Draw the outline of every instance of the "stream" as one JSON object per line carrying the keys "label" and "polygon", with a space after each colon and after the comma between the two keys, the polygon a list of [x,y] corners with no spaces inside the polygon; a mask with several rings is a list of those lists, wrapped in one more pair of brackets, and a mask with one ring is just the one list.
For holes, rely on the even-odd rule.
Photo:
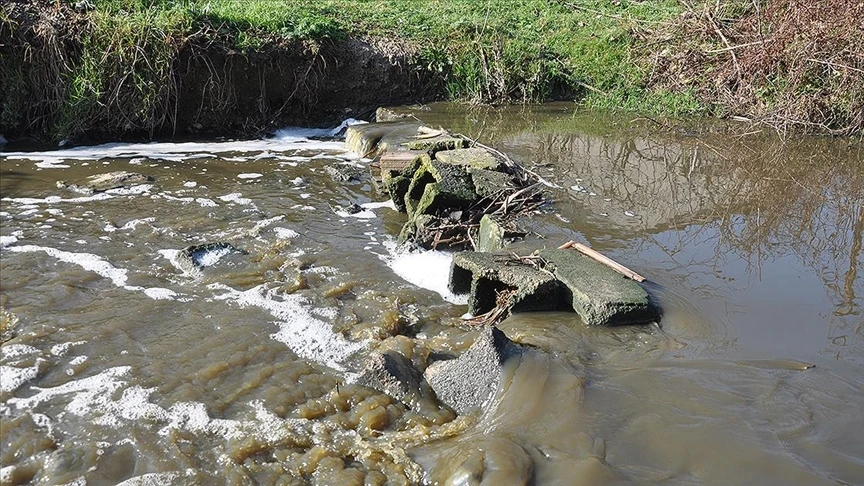
{"label": "stream", "polygon": [[[0,316],[5,329],[0,354],[0,484],[148,485],[153,484],[481,484],[575,485],[580,484],[864,484],[864,146],[858,141],[815,136],[782,138],[776,132],[698,120],[678,128],[628,115],[598,114],[558,102],[531,107],[473,108],[444,103],[408,108],[430,126],[442,126],[498,148],[551,183],[547,208],[523,222],[530,237],[513,245],[516,252],[580,240],[647,277],[646,289],[664,310],[660,325],[588,328],[572,312],[516,313],[498,326],[510,339],[538,350],[507,366],[497,395],[484,409],[461,417],[446,408],[412,408],[378,391],[351,383],[372,351],[397,350],[421,369],[436,355],[463,353],[478,333],[462,323],[466,300],[446,290],[451,256],[443,251],[409,251],[394,244],[405,217],[365,179],[336,183],[324,169],[337,162],[365,168],[370,161],[348,151],[333,130],[286,128],[265,139],[111,144],[35,151],[6,146],[0,154]],[[121,170],[147,174],[154,181],[84,195],[59,187],[57,182],[80,183],[89,176]],[[194,269],[179,262],[182,248],[207,243],[231,244],[203,255]],[[354,202],[363,208],[353,214],[343,209]]]}

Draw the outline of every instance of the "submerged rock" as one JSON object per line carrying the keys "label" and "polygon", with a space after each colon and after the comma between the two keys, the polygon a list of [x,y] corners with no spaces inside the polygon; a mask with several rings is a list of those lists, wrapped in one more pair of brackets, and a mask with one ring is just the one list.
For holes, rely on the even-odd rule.
{"label": "submerged rock", "polygon": [[505,363],[512,358],[517,357],[521,354],[521,348],[507,338],[503,332],[492,326],[485,326],[480,332],[471,347],[460,356],[454,359],[436,362],[429,366],[424,374],[426,380],[434,391],[439,400],[461,415],[478,408],[482,408],[494,395],[498,388]]}
{"label": "submerged rock", "polygon": [[343,183],[352,182],[359,182],[363,178],[364,172],[362,168],[352,164],[346,163],[334,163],[324,168],[324,170],[334,181]]}
{"label": "submerged rock", "polygon": [[69,184],[64,181],[59,181],[56,183],[58,188],[66,189],[83,194],[89,195],[114,189],[152,182],[154,179],[150,176],[144,175],[139,173],[123,171],[116,171],[88,177],[84,183],[80,185],[74,184]]}
{"label": "submerged rock", "polygon": [[228,243],[221,242],[211,243],[188,246],[180,251],[175,258],[175,262],[178,267],[185,272],[194,274],[200,272],[203,268],[211,266],[215,264],[223,257],[229,254],[234,253],[244,254],[245,252]]}
{"label": "submerged rock", "polygon": [[433,411],[438,409],[421,372],[417,370],[409,359],[395,351],[388,351],[384,353],[374,353],[353,383],[373,388],[390,396],[414,410],[423,411]]}

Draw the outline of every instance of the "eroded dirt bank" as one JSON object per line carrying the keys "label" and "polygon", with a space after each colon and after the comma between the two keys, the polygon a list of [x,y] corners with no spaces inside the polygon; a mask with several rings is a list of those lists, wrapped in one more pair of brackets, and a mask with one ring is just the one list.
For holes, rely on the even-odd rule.
{"label": "eroded dirt bank", "polygon": [[[0,132],[7,138],[32,137],[57,140],[69,137],[80,140],[126,137],[181,136],[188,133],[247,134],[285,125],[329,125],[351,116],[367,116],[379,105],[431,100],[442,97],[443,81],[427,70],[418,69],[417,47],[406,42],[370,37],[351,37],[321,40],[267,41],[255,50],[240,51],[235,47],[239,33],[207,26],[190,36],[157,30],[128,35],[119,24],[114,32],[102,32],[89,15],[67,3],[15,1],[4,5],[0,25],[0,49],[4,87]],[[105,49],[100,59],[93,59],[94,43]]]}

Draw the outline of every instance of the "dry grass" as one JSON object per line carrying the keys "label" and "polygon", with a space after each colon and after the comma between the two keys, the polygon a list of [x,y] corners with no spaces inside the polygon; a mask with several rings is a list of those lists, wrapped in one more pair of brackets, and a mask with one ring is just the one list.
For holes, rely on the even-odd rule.
{"label": "dry grass", "polygon": [[758,0],[693,3],[682,0],[684,14],[650,33],[647,44],[651,53],[652,71],[648,79],[649,86],[656,90],[692,89],[703,102],[714,105],[716,113],[726,116],[737,116],[772,125],[784,133],[792,128],[843,135],[860,133],[864,124],[864,22],[864,3],[859,0]]}

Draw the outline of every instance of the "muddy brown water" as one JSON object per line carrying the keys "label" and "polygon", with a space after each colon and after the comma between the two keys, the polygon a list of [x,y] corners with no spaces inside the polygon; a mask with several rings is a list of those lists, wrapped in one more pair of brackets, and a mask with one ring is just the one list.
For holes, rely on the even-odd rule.
{"label": "muddy brown water", "polygon": [[[383,394],[350,383],[371,350],[397,349],[423,368],[433,353],[460,353],[476,334],[457,325],[466,308],[442,289],[449,259],[442,253],[405,254],[391,244],[405,217],[378,203],[353,216],[338,210],[347,204],[384,202],[368,182],[335,183],[322,169],[333,162],[365,163],[333,141],[304,138],[324,132],[290,131],[267,141],[105,146],[27,155],[7,151],[0,156],[0,303],[5,311],[0,392],[2,484],[416,484],[581,484],[864,484],[864,282],[861,251],[864,228],[864,167],[861,144],[844,140],[802,136],[782,143],[774,132],[746,134],[715,123],[694,123],[683,128],[656,127],[653,121],[574,111],[570,105],[473,110],[446,104],[415,108],[424,121],[474,136],[503,150],[554,184],[548,211],[524,223],[537,234],[516,249],[582,240],[649,278],[648,289],[665,310],[660,325],[603,329],[585,328],[573,313],[517,313],[499,326],[512,339],[536,348],[507,365],[498,394],[485,410],[459,418],[446,409],[413,410]],[[156,182],[87,196],[56,188],[58,179],[73,183],[115,169],[150,174]],[[181,271],[175,253],[190,244],[227,241],[244,252],[210,254],[196,272]]]}

